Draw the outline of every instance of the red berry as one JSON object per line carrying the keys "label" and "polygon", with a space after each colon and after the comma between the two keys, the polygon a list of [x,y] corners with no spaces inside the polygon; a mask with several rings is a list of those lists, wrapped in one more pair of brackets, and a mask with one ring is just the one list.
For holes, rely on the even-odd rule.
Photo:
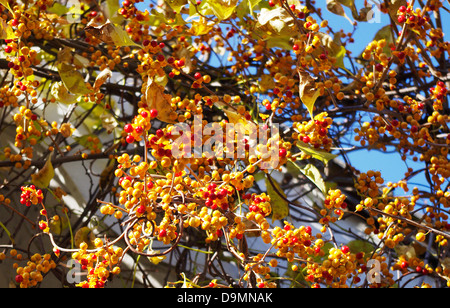
{"label": "red berry", "polygon": [[312,231],[312,228],[310,226],[306,226],[308,227],[305,227],[305,232],[310,235],[311,235]]}
{"label": "red berry", "polygon": [[164,229],[162,230],[160,230],[159,235],[159,237],[165,237],[167,235],[167,231]]}
{"label": "red berry", "polygon": [[151,111],[150,109],[150,115],[152,118],[156,118],[158,115],[158,111],[156,109],[152,109]]}
{"label": "red berry", "polygon": [[347,246],[343,246],[341,249],[341,251],[345,254],[349,253],[350,252],[350,248]]}
{"label": "red berry", "polygon": [[143,214],[146,212],[146,207],[143,205],[141,205],[137,207],[136,210],[137,213],[142,215]]}
{"label": "red berry", "polygon": [[379,63],[375,65],[375,67],[376,71],[381,72],[384,70],[384,66],[381,64]]}
{"label": "red berry", "polygon": [[23,276],[22,275],[18,275],[15,277],[15,281],[18,283],[24,282],[23,281]]}
{"label": "red berry", "polygon": [[7,45],[5,48],[5,52],[7,53],[11,53],[13,49],[11,46]]}
{"label": "red berry", "polygon": [[287,155],[287,150],[282,148],[282,149],[279,150],[279,155],[281,158],[285,158]]}
{"label": "red berry", "polygon": [[124,131],[128,133],[130,133],[134,131],[134,129],[132,125],[130,124],[126,124],[124,127]]}
{"label": "red berry", "polygon": [[126,138],[126,142],[128,143],[132,143],[136,140],[135,139],[132,135],[128,135]]}
{"label": "red berry", "polygon": [[195,72],[194,78],[198,80],[202,78],[202,77],[201,73],[197,72],[196,74]]}
{"label": "red berry", "polygon": [[185,65],[185,61],[183,60],[178,60],[176,64],[177,64],[178,67],[183,67]]}
{"label": "red berry", "polygon": [[406,17],[404,15],[400,15],[398,18],[398,22],[401,24],[405,22],[406,21]]}

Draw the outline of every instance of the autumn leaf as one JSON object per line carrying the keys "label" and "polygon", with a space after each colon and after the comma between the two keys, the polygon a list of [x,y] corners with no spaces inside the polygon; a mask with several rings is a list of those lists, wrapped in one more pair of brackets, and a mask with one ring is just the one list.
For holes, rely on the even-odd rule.
{"label": "autumn leaf", "polygon": [[175,124],[176,114],[173,110],[170,101],[164,92],[164,88],[156,83],[151,79],[149,79],[145,92],[145,96],[144,99],[147,103],[150,109],[155,109],[159,112],[157,118],[161,121],[168,123]]}
{"label": "autumn leaf", "polygon": [[299,77],[299,90],[300,98],[305,106],[306,106],[309,112],[312,119],[314,118],[313,113],[315,103],[317,99],[320,95],[320,90],[315,87],[315,79],[307,72],[302,69],[298,69]]}
{"label": "autumn leaf", "polygon": [[332,0],[327,0],[326,2],[328,11],[329,11],[334,14],[344,17],[352,24],[353,24],[353,22],[347,15],[341,3],[338,2],[340,1]]}
{"label": "autumn leaf", "polygon": [[388,11],[390,16],[395,23],[399,24],[398,19],[397,12],[398,14],[398,9],[402,6],[407,6],[407,1],[405,0],[390,0],[388,5]]}
{"label": "autumn leaf", "polygon": [[53,166],[51,162],[51,158],[49,157],[42,169],[41,169],[35,174],[31,174],[32,183],[36,186],[43,189],[48,187],[55,174]]}
{"label": "autumn leaf", "polygon": [[184,60],[185,64],[182,70],[185,74],[190,74],[194,69],[195,68],[193,63],[192,60],[191,49],[182,47],[174,53],[174,55],[177,59],[181,59]]}
{"label": "autumn leaf", "polygon": [[115,25],[109,20],[102,25],[95,25],[94,23],[90,23],[85,27],[85,31],[95,36],[99,39],[105,43],[109,45],[114,45],[118,47],[129,46],[135,46],[142,47],[133,41],[129,36],[127,32],[120,27]]}

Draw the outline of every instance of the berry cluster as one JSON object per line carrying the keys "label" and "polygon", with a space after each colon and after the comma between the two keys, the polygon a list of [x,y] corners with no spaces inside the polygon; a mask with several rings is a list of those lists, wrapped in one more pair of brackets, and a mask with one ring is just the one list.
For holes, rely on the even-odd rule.
{"label": "berry cluster", "polygon": [[297,133],[292,137],[297,137],[298,140],[317,149],[323,150],[329,152],[332,145],[332,140],[328,136],[328,130],[331,125],[333,121],[331,118],[327,117],[327,113],[322,113],[314,117],[314,119],[307,122],[304,122],[301,124],[298,122],[296,126]]}
{"label": "berry cluster", "polygon": [[20,203],[25,205],[27,206],[36,205],[42,203],[43,199],[43,193],[41,189],[36,189],[35,185],[32,185],[28,186],[23,186],[21,187],[21,191],[22,191],[20,199]]}
{"label": "berry cluster", "polygon": [[104,245],[102,239],[96,238],[94,243],[97,251],[92,253],[87,252],[88,245],[84,242],[80,245],[80,250],[72,254],[72,259],[76,260],[81,265],[81,269],[87,272],[87,280],[79,283],[77,286],[83,288],[104,288],[111,275],[116,275],[120,274],[120,267],[117,266],[120,262],[123,255],[123,249],[119,247],[114,247],[110,245]]}
{"label": "berry cluster", "polygon": [[[329,190],[326,198],[324,202],[324,208],[320,212],[323,217],[319,222],[323,224],[328,224],[329,222],[333,223],[337,220],[341,220],[348,206],[348,205],[345,201],[347,197],[343,194],[341,190],[337,189],[338,190]],[[332,217],[333,214],[338,217]]]}
{"label": "berry cluster", "polygon": [[437,83],[436,87],[434,87],[429,90],[431,95],[431,97],[434,101],[433,102],[433,108],[436,112],[437,111],[443,110],[443,104],[447,95],[448,91],[446,86],[444,82],[441,81]]}
{"label": "berry cluster", "polygon": [[[51,255],[49,254],[39,255],[41,254],[33,254],[30,258],[26,265],[22,267],[16,262],[13,267],[16,269],[17,274],[15,278],[15,282],[19,285],[20,288],[27,288],[36,286],[43,281],[44,277],[48,272],[56,267],[56,263],[51,259]],[[11,250],[10,255],[17,258],[18,254],[16,254],[15,250]]]}

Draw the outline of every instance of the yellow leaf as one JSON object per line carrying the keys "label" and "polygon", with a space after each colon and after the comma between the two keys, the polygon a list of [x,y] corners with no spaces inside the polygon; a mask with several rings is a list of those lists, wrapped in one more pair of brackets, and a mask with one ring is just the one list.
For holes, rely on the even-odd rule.
{"label": "yellow leaf", "polygon": [[259,87],[262,92],[265,92],[274,88],[276,87],[275,82],[272,76],[268,75],[264,75],[261,77],[261,81],[259,83]]}
{"label": "yellow leaf", "polygon": [[72,94],[68,91],[63,82],[56,82],[52,85],[51,90],[51,95],[55,98],[57,102],[65,104],[73,104],[77,102],[78,95]]}
{"label": "yellow leaf", "polygon": [[32,180],[32,183],[36,186],[40,188],[46,188],[48,187],[51,180],[54,176],[55,175],[53,165],[52,165],[50,157],[49,157],[43,168],[39,170],[36,174],[32,174],[31,176]]}
{"label": "yellow leaf", "polygon": [[192,26],[189,32],[193,35],[196,36],[204,35],[209,33],[213,28],[215,24],[214,22],[209,22],[204,18],[200,18],[200,20],[198,21],[192,21]]}
{"label": "yellow leaf", "polygon": [[16,39],[17,37],[13,30],[11,26],[7,24],[7,23],[4,19],[0,18],[0,39]]}
{"label": "yellow leaf", "polygon": [[314,118],[313,113],[315,103],[317,99],[320,95],[320,90],[315,87],[315,79],[307,72],[301,69],[298,69],[299,77],[299,91],[300,97],[303,103],[307,108],[309,112],[312,120]]}
{"label": "yellow leaf", "polygon": [[164,94],[164,88],[152,80],[150,79],[147,86],[145,93],[145,100],[150,109],[155,109],[159,112],[157,118],[161,121],[168,123],[174,124],[177,117],[175,112],[173,110],[170,102],[169,95]]}
{"label": "yellow leaf", "polygon": [[226,114],[228,118],[229,122],[229,123],[236,124],[240,123],[245,125],[248,123],[246,119],[241,115],[238,113],[224,108],[223,110]]}
{"label": "yellow leaf", "polygon": [[106,82],[106,80],[112,77],[112,71],[108,68],[106,68],[98,75],[94,83],[94,90],[95,92],[99,91],[101,86]]}
{"label": "yellow leaf", "polygon": [[270,116],[266,114],[259,113],[260,118],[263,120],[265,120],[269,118]]}
{"label": "yellow leaf", "polygon": [[59,216],[58,219],[51,218],[49,222],[49,228],[51,233],[57,235],[61,235],[62,232],[69,227],[69,222],[66,216]]}
{"label": "yellow leaf", "polygon": [[280,220],[284,218],[289,215],[289,203],[285,200],[286,196],[276,181],[272,179],[272,182],[266,178],[266,185],[267,193],[270,197],[271,201],[270,203],[272,208],[272,221],[276,220]]}
{"label": "yellow leaf", "polygon": [[1,4],[7,8],[13,15],[14,13],[9,4],[8,0],[0,0],[0,4]]}
{"label": "yellow leaf", "polygon": [[[156,265],[160,263],[161,262],[166,259],[166,256],[164,255],[161,256],[147,257],[151,263],[155,264]],[[156,254],[154,255],[160,254],[160,250],[153,250],[150,248],[149,248],[147,253],[150,254]]]}
{"label": "yellow leaf", "polygon": [[71,93],[85,95],[91,93],[91,90],[89,90],[84,81],[83,76],[74,66],[65,63],[61,63],[58,65],[58,69],[61,79],[65,86]]}

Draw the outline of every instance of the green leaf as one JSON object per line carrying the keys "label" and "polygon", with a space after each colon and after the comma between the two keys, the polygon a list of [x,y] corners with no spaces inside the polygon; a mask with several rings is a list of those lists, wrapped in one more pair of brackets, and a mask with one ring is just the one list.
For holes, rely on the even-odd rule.
{"label": "green leaf", "polygon": [[390,25],[387,25],[379,30],[376,34],[374,38],[374,41],[379,41],[384,39],[386,41],[386,45],[383,49],[383,53],[385,53],[388,57],[392,55],[392,51],[389,45],[394,42],[395,39],[393,35],[392,30]]}
{"label": "green leaf", "polygon": [[374,249],[373,245],[372,245],[366,241],[360,240],[354,240],[349,242],[348,241],[347,245],[350,249],[351,252],[357,254],[355,253],[363,252],[367,254],[372,253]]}
{"label": "green leaf", "polygon": [[303,152],[308,155],[325,163],[326,165],[331,160],[332,160],[338,156],[324,151],[317,150],[311,147],[305,143],[301,141],[297,141],[297,147]]}
{"label": "green leaf", "polygon": [[[289,215],[289,203],[285,200],[286,196],[278,183],[272,178],[272,182],[266,177],[266,185],[267,193],[270,197],[271,201],[272,213],[272,221],[276,220],[280,220],[284,218]],[[272,183],[270,183],[273,182],[273,186]]]}
{"label": "green leaf", "polygon": [[328,259],[330,249],[334,248],[334,245],[330,242],[326,242],[322,248],[322,250],[326,253],[322,256],[317,256],[313,257],[313,260],[318,263],[321,262],[322,262],[327,259]]}

